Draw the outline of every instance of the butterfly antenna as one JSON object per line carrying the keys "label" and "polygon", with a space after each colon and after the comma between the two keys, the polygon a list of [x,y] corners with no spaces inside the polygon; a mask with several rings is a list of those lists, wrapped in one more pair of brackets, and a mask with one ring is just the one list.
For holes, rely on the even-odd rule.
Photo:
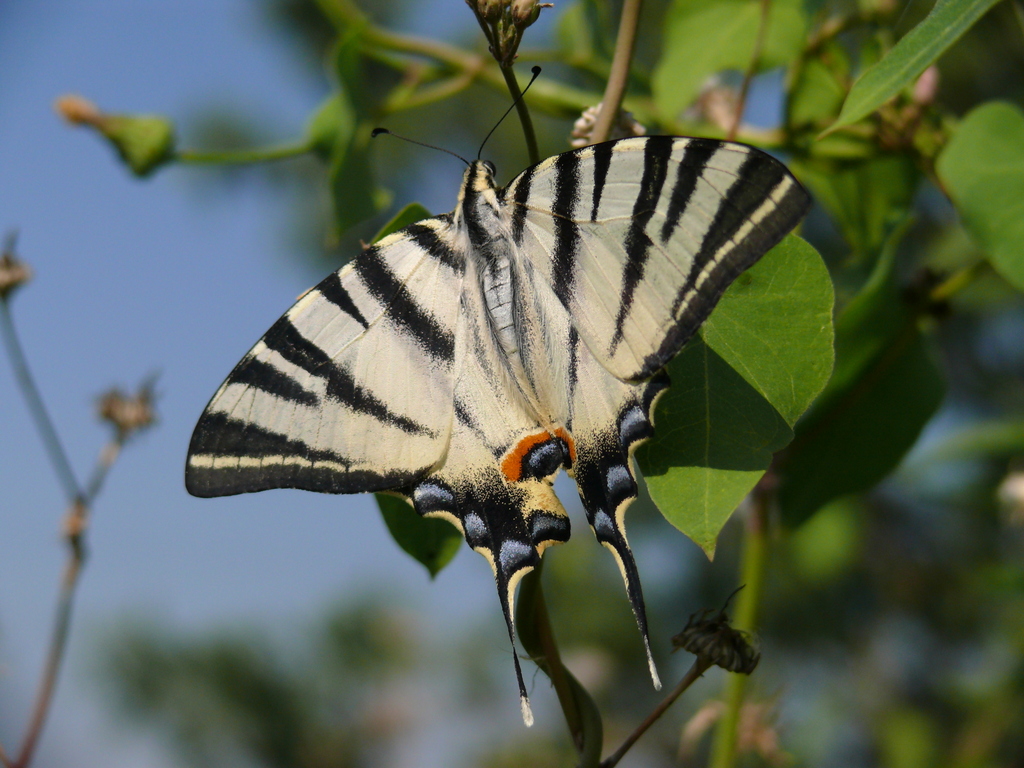
{"label": "butterfly antenna", "polygon": [[468,160],[448,149],[409,138],[395,133],[383,127],[377,127],[372,130],[371,137],[374,138],[382,134],[386,134],[413,144],[443,152],[457,158],[463,162],[468,166],[472,164]]}
{"label": "butterfly antenna", "polygon": [[487,135],[483,141],[477,155],[478,160],[482,153],[484,147],[491,136],[513,109],[518,105],[541,72],[541,67],[535,65],[531,70],[534,75],[518,97],[506,111]]}

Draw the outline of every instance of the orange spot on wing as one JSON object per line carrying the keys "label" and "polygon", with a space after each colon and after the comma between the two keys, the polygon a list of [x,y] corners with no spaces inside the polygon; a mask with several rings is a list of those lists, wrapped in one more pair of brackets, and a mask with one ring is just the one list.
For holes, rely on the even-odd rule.
{"label": "orange spot on wing", "polygon": [[551,436],[546,431],[523,437],[504,458],[501,465],[502,472],[510,482],[518,482],[522,476],[522,462],[528,452],[534,447],[549,440]]}
{"label": "orange spot on wing", "polygon": [[[522,478],[522,467],[526,454],[537,445],[547,442],[553,438],[551,434],[545,431],[529,435],[521,439],[502,461],[501,470],[509,482],[519,482]],[[568,447],[571,462],[575,463],[576,454],[574,441],[564,428],[560,427],[555,430],[554,435],[564,441]]]}

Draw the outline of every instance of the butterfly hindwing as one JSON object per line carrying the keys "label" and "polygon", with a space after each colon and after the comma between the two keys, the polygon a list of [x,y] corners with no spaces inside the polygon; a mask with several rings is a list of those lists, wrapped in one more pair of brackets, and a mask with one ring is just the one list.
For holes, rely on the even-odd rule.
{"label": "butterfly hindwing", "polygon": [[450,298],[461,293],[462,263],[447,256],[450,250],[450,221],[444,217],[421,222],[366,249],[347,265],[301,297],[240,362],[214,396],[193,433],[186,473],[186,488],[196,496],[216,496],[282,487],[337,493],[383,490],[405,485],[426,474],[441,460],[448,443],[452,414],[457,306]]}

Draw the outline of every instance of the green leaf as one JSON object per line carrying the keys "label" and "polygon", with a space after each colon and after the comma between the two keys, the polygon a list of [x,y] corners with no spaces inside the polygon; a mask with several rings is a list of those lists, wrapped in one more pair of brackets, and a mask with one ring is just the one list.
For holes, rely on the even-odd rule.
{"label": "green leaf", "polygon": [[846,92],[842,82],[820,58],[810,58],[801,70],[797,81],[791,93],[789,101],[789,124],[796,127],[827,120],[837,113],[843,102]]}
{"label": "green leaf", "polygon": [[[368,121],[371,105],[363,84],[365,79],[362,75],[360,42],[365,24],[358,24],[347,28],[335,47],[334,54],[335,71],[340,90],[320,108],[309,124],[307,135],[316,140],[321,152],[328,147],[330,159],[329,180],[334,213],[335,236],[384,210],[392,202],[390,193],[377,185],[369,160],[369,145],[372,126]],[[337,131],[333,143],[329,144],[329,132],[333,128]]]}
{"label": "green leaf", "polygon": [[770,465],[773,453],[792,440],[791,426],[827,383],[832,363],[832,288],[828,273],[815,250],[795,236],[788,237],[734,283],[726,293],[700,332],[668,366],[673,385],[656,406],[656,436],[636,453],[653,501],[671,523],[691,538],[711,556],[721,527]]}
{"label": "green leaf", "polygon": [[[842,162],[820,159],[790,163],[793,170],[814,194],[815,200],[823,206],[836,223],[853,252],[854,262],[869,262],[876,258],[894,224],[904,219],[908,212],[921,175],[912,159],[904,155],[883,155],[866,161]],[[826,141],[843,138],[827,136]]]}
{"label": "green leaf", "polygon": [[371,242],[375,243],[389,235],[423,219],[430,218],[431,214],[425,207],[418,203],[410,203],[404,207],[387,223],[381,228],[373,238]]}
{"label": "green leaf", "polygon": [[971,27],[997,0],[938,0],[929,15],[908,33],[877,63],[865,70],[854,84],[835,123],[829,128],[828,132],[861,120],[882,105],[915,79]]}
{"label": "green leaf", "polygon": [[992,102],[980,106],[967,115],[938,159],[936,167],[938,174],[961,214],[965,228],[981,247],[994,268],[1019,290],[1024,290],[1024,112],[1014,105],[998,102]]}
{"label": "green leaf", "polygon": [[369,125],[359,125],[354,132],[349,142],[337,142],[331,158],[329,180],[334,212],[335,235],[339,235],[355,225],[381,212],[391,203],[391,193],[376,185],[368,158],[370,134]]}
{"label": "green leaf", "polygon": [[832,370],[833,331],[832,326],[833,298],[831,278],[822,260],[811,246],[796,235],[785,239],[756,265],[740,276],[723,296],[715,311],[701,329],[703,340],[768,401],[791,427],[827,384]]}
{"label": "green leaf", "polygon": [[[749,66],[761,19],[761,2],[753,0],[675,0],[668,11],[663,46],[664,53],[653,74],[652,86],[659,114],[666,120],[673,120],[695,100],[704,84],[710,76],[727,69],[746,70]],[[759,63],[761,70],[786,64],[799,53],[804,42],[807,21],[801,0],[776,0],[771,4],[766,37]]]}
{"label": "green leaf", "polygon": [[408,502],[401,498],[386,494],[379,493],[375,496],[383,518],[392,536],[401,548],[426,567],[432,578],[455,556],[462,541],[462,535],[452,524],[442,519],[421,517]]}
{"label": "green leaf", "polygon": [[773,452],[785,447],[793,437],[791,429],[770,404],[698,336],[667,366],[673,384],[657,405],[655,437],[636,453],[651,496],[665,518],[694,541],[712,558],[720,529],[771,463]]}
{"label": "green leaf", "polygon": [[899,463],[942,402],[945,385],[912,309],[904,302],[896,279],[895,250],[906,227],[899,227],[890,238],[870,280],[839,316],[836,325],[836,369],[826,389],[808,414],[798,423],[794,442],[777,458],[776,469],[779,476],[779,499],[784,523],[795,527],[828,502],[851,493],[867,490],[886,477]]}
{"label": "green leaf", "polygon": [[306,136],[312,150],[319,156],[328,159],[338,141],[346,142],[351,139],[355,129],[355,115],[346,99],[340,93],[334,93],[323,101],[308,122],[306,128]]}

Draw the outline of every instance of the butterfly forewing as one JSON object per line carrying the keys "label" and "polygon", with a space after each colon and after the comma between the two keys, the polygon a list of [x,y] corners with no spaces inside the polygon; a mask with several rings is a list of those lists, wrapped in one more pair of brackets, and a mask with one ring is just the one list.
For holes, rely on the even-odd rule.
{"label": "butterfly forewing", "polygon": [[448,257],[450,221],[443,217],[424,222],[373,245],[306,294],[270,330],[240,362],[210,402],[192,436],[185,483],[193,495],[216,496],[283,487],[342,493],[389,489],[411,483],[438,465],[447,446],[451,426],[455,356],[455,330],[462,277],[461,263]]}
{"label": "butterfly forewing", "polygon": [[651,137],[610,142],[554,156],[521,174],[503,192],[509,205],[513,239],[551,283],[560,301],[570,310],[575,327],[593,353],[616,377],[626,380],[646,379],[666,363],[705,320],[728,285],[795,226],[810,205],[806,192],[779,161],[752,147],[706,139]]}

